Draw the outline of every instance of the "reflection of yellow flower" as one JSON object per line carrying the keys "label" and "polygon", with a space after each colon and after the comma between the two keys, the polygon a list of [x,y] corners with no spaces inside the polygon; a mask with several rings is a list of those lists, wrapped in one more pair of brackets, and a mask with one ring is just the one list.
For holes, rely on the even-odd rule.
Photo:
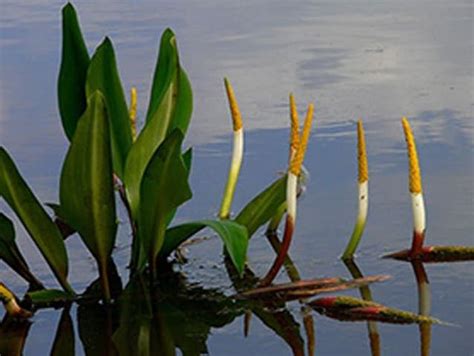
{"label": "reflection of yellow flower", "polygon": [[358,179],[359,183],[364,183],[362,182],[368,181],[369,176],[368,171],[368,164],[366,150],[365,137],[363,125],[361,120],[359,119],[357,123],[358,145]]}
{"label": "reflection of yellow flower", "polygon": [[309,139],[313,117],[314,105],[310,104],[308,107],[307,115],[306,116],[300,141],[295,155],[291,161],[290,166],[290,172],[295,175],[298,176],[300,173],[306,150]]}
{"label": "reflection of yellow flower", "polygon": [[407,146],[408,155],[409,163],[409,189],[411,193],[421,193],[422,191],[421,175],[420,171],[418,158],[415,141],[410,125],[406,117],[402,117],[402,123],[405,135]]}

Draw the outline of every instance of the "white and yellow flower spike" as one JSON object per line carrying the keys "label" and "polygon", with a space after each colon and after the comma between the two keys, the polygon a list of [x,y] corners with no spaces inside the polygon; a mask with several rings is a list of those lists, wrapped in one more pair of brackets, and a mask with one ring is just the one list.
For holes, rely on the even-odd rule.
{"label": "white and yellow flower spike", "polygon": [[228,177],[219,214],[220,219],[228,219],[230,215],[230,211],[235,190],[242,162],[243,157],[244,139],[242,118],[233,89],[227,78],[225,78],[224,81],[229,104],[229,106],[232,118],[233,128],[233,149],[230,169],[229,170]]}
{"label": "white and yellow flower spike", "polygon": [[358,213],[355,225],[349,242],[341,258],[344,260],[351,259],[355,252],[362,236],[366,222],[368,210],[368,184],[369,176],[367,155],[364,130],[362,120],[359,119],[357,123],[357,133],[358,141],[357,139],[358,175]]}
{"label": "white and yellow flower spike", "polygon": [[[310,135],[313,117],[314,105],[310,104],[307,111],[302,134],[298,142],[294,145],[295,153],[290,162],[288,171],[286,195],[287,213],[283,238],[278,254],[268,272],[259,284],[262,286],[270,285],[281,268],[286,257],[289,249],[293,233],[295,226],[297,210],[297,194],[298,176],[300,175],[305,154]],[[292,138],[292,143],[296,143],[295,142]]]}
{"label": "white and yellow flower spike", "polygon": [[418,157],[415,140],[409,123],[406,117],[402,117],[402,124],[405,136],[407,146],[409,169],[409,189],[411,196],[413,216],[414,233],[411,252],[414,256],[421,251],[423,245],[426,226],[426,218],[424,202],[422,190],[421,176]]}

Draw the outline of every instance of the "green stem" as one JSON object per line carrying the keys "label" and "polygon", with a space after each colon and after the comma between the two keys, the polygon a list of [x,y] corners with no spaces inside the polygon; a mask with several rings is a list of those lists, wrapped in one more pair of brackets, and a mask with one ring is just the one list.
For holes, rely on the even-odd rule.
{"label": "green stem", "polygon": [[365,228],[365,221],[358,219],[354,227],[351,238],[341,258],[343,260],[351,259],[353,256],[357,248]]}
{"label": "green stem", "polygon": [[111,300],[111,298],[109,279],[108,272],[107,263],[99,262],[99,268],[100,282],[103,294],[105,304],[109,304]]}

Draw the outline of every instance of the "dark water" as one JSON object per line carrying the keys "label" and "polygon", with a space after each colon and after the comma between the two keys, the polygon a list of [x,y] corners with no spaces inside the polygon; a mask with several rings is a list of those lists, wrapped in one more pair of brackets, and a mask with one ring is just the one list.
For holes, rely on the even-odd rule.
{"label": "dark water", "polygon": [[[418,143],[427,210],[427,244],[472,245],[474,241],[473,126],[473,9],[470,1],[382,1],[375,3],[356,1],[307,1],[303,2],[255,1],[240,5],[232,1],[168,2],[81,2],[76,5],[90,50],[107,34],[114,40],[124,87],[138,86],[139,112],[143,118],[160,32],[168,25],[177,33],[182,60],[191,78],[195,95],[195,110],[187,144],[196,146],[192,181],[194,199],[183,208],[176,222],[214,216],[218,210],[230,153],[230,125],[221,77],[228,76],[233,82],[244,117],[246,133],[246,155],[233,207],[236,211],[285,169],[287,154],[288,91],[295,92],[301,111],[310,99],[316,103],[316,125],[305,164],[311,174],[308,190],[298,206],[298,223],[290,253],[303,278],[351,275],[338,259],[350,235],[356,212],[356,141],[354,119],[364,118],[371,176],[369,222],[356,260],[364,275],[390,273],[392,280],[370,287],[375,300],[387,305],[416,312],[418,308],[416,283],[411,265],[379,259],[380,254],[408,247],[411,237],[411,214],[406,175],[407,162],[400,121],[402,114],[410,118]],[[66,145],[57,113],[55,89],[60,47],[59,27],[61,2],[3,0],[0,18],[0,143],[10,151],[27,180],[42,201],[57,201],[57,182]],[[432,315],[455,326],[432,326],[431,355],[471,355],[474,351],[474,265],[470,263],[426,265],[431,284]],[[181,304],[188,319],[173,319],[172,307],[164,307],[170,326],[178,320],[177,330],[189,320],[200,319],[202,329],[183,330],[190,337],[203,338],[210,355],[284,355],[292,353],[286,342],[254,315],[248,337],[244,338],[242,309],[228,323],[204,322],[207,303]],[[235,293],[222,261],[220,240],[214,238],[189,248],[187,265],[176,268],[185,275],[186,285],[227,294]],[[314,314],[316,335],[316,355],[370,355],[366,323],[342,323]],[[420,346],[418,326],[378,325],[383,355],[418,355]],[[25,355],[49,354],[61,312],[48,309],[35,315],[25,347]],[[70,279],[76,290],[82,290],[97,276],[93,262],[76,237],[67,241],[71,263]],[[249,263],[258,276],[264,273],[275,256],[263,234],[257,234],[250,243]],[[18,242],[32,269],[51,287],[55,282],[21,226],[17,225]],[[21,296],[26,286],[2,264],[0,268],[0,279]],[[124,267],[128,257],[128,230],[121,229],[115,259]],[[304,339],[299,303],[290,303],[287,307],[297,321]],[[75,319],[77,355],[84,353]],[[278,280],[287,280],[283,272]]]}

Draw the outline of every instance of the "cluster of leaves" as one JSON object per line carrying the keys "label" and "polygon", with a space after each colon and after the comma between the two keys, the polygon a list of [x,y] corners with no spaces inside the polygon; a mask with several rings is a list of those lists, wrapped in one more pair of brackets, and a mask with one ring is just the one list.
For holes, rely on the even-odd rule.
{"label": "cluster of leaves", "polygon": [[[60,204],[51,204],[57,219],[50,216],[28,186],[5,149],[0,147],[0,195],[15,213],[35,243],[67,295],[74,296],[74,291],[68,281],[68,258],[64,238],[73,233],[77,233],[97,262],[104,300],[109,301],[111,297],[109,278],[112,254],[117,232],[116,200],[119,195],[128,211],[132,233],[132,242],[130,268],[133,274],[142,273],[147,267],[154,278],[158,261],[165,260],[181,243],[206,227],[213,229],[222,239],[227,253],[239,274],[243,273],[249,236],[270,219],[285,199],[285,177],[279,179],[244,207],[234,220],[201,220],[170,227],[178,208],[193,196],[189,182],[193,149],[183,150],[183,143],[192,115],[192,91],[188,77],[180,63],[175,36],[169,28],[162,35],[144,126],[137,137],[133,137],[128,109],[116,62],[113,43],[106,37],[90,58],[80,27],[75,8],[69,3],[62,9],[62,55],[58,83],[58,105],[64,131],[70,143],[62,168],[59,191]],[[23,277],[35,291],[43,289],[43,284],[33,275],[15,242],[15,231],[10,218],[0,214],[0,258]]]}

